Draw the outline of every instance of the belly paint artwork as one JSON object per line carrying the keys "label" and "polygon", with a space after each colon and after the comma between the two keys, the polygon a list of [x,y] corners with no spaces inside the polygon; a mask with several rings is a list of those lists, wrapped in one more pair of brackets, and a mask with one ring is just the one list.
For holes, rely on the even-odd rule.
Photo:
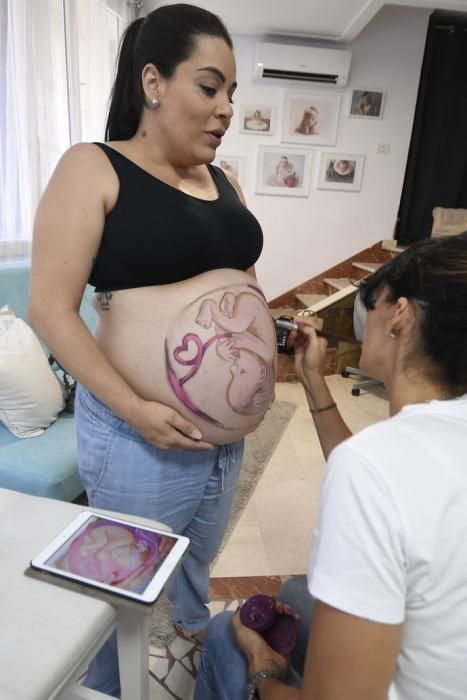
{"label": "belly paint artwork", "polygon": [[[251,417],[252,426],[267,411],[273,399],[276,370],[276,347],[274,326],[265,300],[260,290],[252,285],[240,284],[210,291],[185,308],[177,317],[169,330],[165,345],[165,353],[167,377],[171,388],[178,400],[188,409],[200,418],[225,429],[236,429]],[[212,391],[213,382],[217,391]],[[206,393],[206,387],[212,388]]]}

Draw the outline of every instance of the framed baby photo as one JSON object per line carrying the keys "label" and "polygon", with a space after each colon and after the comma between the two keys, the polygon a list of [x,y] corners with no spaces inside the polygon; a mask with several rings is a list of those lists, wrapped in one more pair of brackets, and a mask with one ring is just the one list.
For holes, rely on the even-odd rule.
{"label": "framed baby photo", "polygon": [[241,133],[247,133],[259,135],[271,135],[275,132],[276,112],[275,107],[254,104],[252,105],[241,105],[240,110],[240,125],[239,129]]}
{"label": "framed baby photo", "polygon": [[296,91],[286,91],[284,99],[284,112],[281,141],[285,143],[294,143],[313,146],[320,145],[334,145],[336,141],[341,97],[338,95],[311,90],[302,92]]}
{"label": "framed baby photo", "polygon": [[218,155],[213,162],[213,164],[234,175],[234,176],[241,185],[242,183],[243,174],[244,166],[244,158],[242,157],[236,156]]}
{"label": "framed baby photo", "polygon": [[312,152],[306,149],[279,147],[258,146],[257,172],[255,192],[260,194],[283,196],[308,197],[309,193]]}
{"label": "framed baby photo", "polygon": [[317,188],[322,189],[349,191],[360,191],[361,186],[364,162],[364,155],[327,153],[320,153],[320,154],[319,170]]}
{"label": "framed baby photo", "polygon": [[385,93],[384,91],[376,90],[372,90],[354,89],[351,94],[349,109],[349,117],[381,119],[383,112]]}

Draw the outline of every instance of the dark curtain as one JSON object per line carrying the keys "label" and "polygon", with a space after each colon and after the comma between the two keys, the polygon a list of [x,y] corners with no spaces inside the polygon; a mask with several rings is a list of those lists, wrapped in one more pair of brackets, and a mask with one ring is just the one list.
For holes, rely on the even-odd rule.
{"label": "dark curtain", "polygon": [[433,208],[437,206],[448,208],[467,208],[467,13],[451,12],[435,10],[430,17],[413,126],[395,236],[400,244],[407,245],[416,240],[430,237],[433,222],[432,215]]}

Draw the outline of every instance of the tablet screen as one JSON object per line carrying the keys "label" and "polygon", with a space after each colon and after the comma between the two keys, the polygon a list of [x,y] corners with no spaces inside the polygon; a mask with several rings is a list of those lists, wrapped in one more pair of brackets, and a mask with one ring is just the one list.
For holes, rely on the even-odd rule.
{"label": "tablet screen", "polygon": [[177,541],[176,537],[142,528],[128,523],[111,520],[93,514],[77,531],[44,562],[45,566],[99,583],[138,594],[143,594]]}

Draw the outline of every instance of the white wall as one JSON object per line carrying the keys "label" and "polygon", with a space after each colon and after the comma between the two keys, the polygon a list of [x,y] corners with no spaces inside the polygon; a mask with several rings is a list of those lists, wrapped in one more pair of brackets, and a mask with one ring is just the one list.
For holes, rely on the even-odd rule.
{"label": "white wall", "polygon": [[[323,146],[313,148],[311,186],[308,198],[260,195],[254,193],[256,173],[256,156],[258,144],[278,146],[280,142],[282,103],[285,89],[308,89],[300,83],[287,86],[253,84],[252,78],[255,38],[244,36],[234,36],[238,86],[235,98],[235,112],[229,132],[225,136],[218,154],[245,157],[242,185],[248,205],[262,225],[265,239],[263,253],[257,264],[258,277],[269,300],[382,239],[392,238],[402,187],[430,10],[385,6],[349,47],[353,55],[349,83],[346,88],[311,86],[313,90],[325,90],[342,95],[337,140],[335,147]],[[365,163],[361,192],[346,192],[315,189],[318,170],[318,153],[323,150],[327,152],[365,154]],[[279,124],[273,137],[239,133],[240,104],[276,104],[279,114]],[[386,90],[383,119],[355,119],[347,116],[351,88]],[[390,154],[376,154],[376,144],[390,144]]]}

